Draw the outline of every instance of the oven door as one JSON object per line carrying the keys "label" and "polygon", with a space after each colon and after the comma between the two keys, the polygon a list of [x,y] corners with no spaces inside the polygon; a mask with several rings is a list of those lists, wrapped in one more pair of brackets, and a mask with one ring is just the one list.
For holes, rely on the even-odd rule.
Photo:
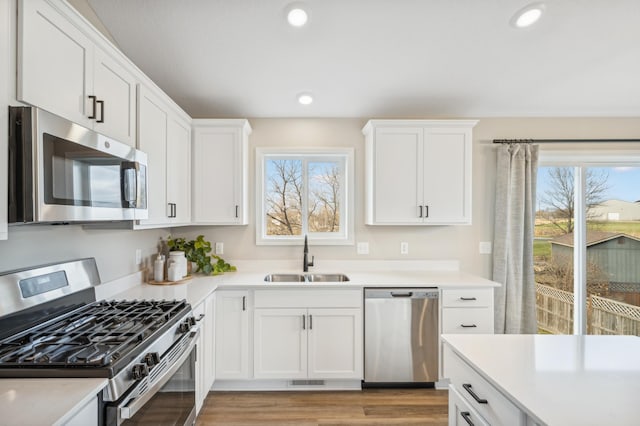
{"label": "oven door", "polygon": [[138,382],[133,389],[118,401],[107,404],[105,425],[172,425],[181,426],[194,424],[196,415],[195,399],[196,379],[195,365],[196,361],[196,341],[199,333],[197,329],[181,338],[163,357],[160,362],[150,369],[148,375]]}

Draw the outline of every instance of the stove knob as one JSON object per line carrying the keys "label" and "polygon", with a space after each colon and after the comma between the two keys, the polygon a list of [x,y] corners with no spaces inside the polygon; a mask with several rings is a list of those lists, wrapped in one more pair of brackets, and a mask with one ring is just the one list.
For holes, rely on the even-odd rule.
{"label": "stove knob", "polygon": [[145,377],[149,374],[149,372],[147,364],[135,364],[132,368],[132,378],[135,380],[139,380]]}
{"label": "stove knob", "polygon": [[160,357],[158,353],[156,352],[151,352],[146,354],[144,360],[146,364],[148,367],[152,367],[160,362]]}
{"label": "stove knob", "polygon": [[194,317],[190,317],[180,324],[179,329],[180,333],[185,333],[189,332],[192,327],[195,326],[195,319]]}

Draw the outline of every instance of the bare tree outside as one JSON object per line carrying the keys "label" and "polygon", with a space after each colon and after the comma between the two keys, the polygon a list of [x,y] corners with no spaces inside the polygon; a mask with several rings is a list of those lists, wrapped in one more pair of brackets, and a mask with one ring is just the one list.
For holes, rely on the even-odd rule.
{"label": "bare tree outside", "polygon": [[266,210],[267,230],[267,235],[301,235],[302,231],[302,187],[303,183],[302,168],[302,160],[268,160],[267,165],[267,183],[266,200],[267,206]]}
{"label": "bare tree outside", "polygon": [[[540,202],[546,208],[538,213],[564,233],[569,233],[573,232],[575,207],[574,198],[574,168],[570,167],[556,167],[548,169],[549,177],[551,188],[545,191],[540,197]],[[596,171],[591,169],[587,169],[586,174],[586,200],[587,210],[602,203],[609,187],[608,182],[608,173],[604,171]]]}
{"label": "bare tree outside", "polygon": [[340,169],[336,163],[324,163],[309,163],[309,169],[310,191],[308,213],[309,232],[340,232]]}
{"label": "bare tree outside", "polygon": [[[307,232],[340,232],[340,225],[341,169],[337,162],[328,161],[308,162],[306,171],[307,175],[305,180],[305,169],[303,161],[299,159],[270,159],[265,161],[267,182],[265,195],[267,235],[300,235]],[[303,221],[305,205],[302,201],[306,199],[306,210],[307,228],[305,231]]]}

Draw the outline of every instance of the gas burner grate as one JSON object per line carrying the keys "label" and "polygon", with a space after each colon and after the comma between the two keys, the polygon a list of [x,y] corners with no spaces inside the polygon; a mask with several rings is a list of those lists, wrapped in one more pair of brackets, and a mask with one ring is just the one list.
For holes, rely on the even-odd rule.
{"label": "gas burner grate", "polygon": [[185,301],[98,301],[75,310],[63,316],[25,331],[0,342],[0,367],[29,367],[48,366],[71,367],[89,366],[100,367],[108,366],[133,351],[166,324],[176,320],[188,306]]}

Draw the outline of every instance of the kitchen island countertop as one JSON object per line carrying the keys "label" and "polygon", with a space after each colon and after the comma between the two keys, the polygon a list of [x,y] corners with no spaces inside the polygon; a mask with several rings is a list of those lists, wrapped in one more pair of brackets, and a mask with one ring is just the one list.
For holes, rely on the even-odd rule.
{"label": "kitchen island countertop", "polygon": [[62,425],[67,424],[75,414],[107,385],[107,379],[101,378],[41,378],[37,379],[0,379],[0,425]]}
{"label": "kitchen island countertop", "polygon": [[443,335],[443,342],[538,424],[555,426],[584,425],[638,425],[638,407],[640,391],[640,337],[624,336],[528,335]]}

